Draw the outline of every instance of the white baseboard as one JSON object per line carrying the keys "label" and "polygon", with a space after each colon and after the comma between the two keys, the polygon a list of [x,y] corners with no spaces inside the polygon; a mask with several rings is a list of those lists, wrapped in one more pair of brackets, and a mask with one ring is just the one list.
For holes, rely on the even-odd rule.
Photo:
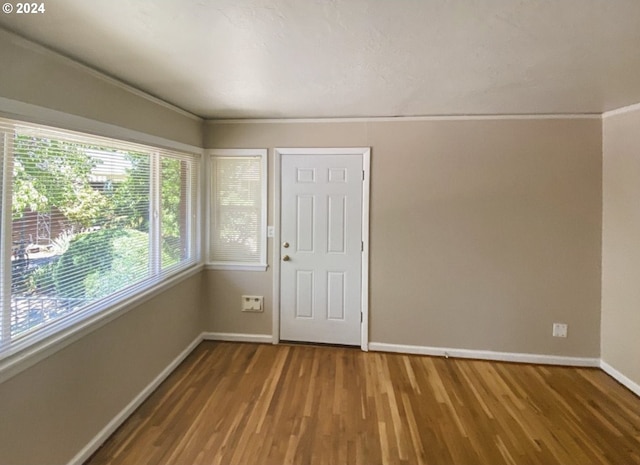
{"label": "white baseboard", "polygon": [[203,339],[203,334],[200,334],[148,385],[120,412],[82,449],[71,460],[67,465],[81,465],[109,438],[122,423],[130,417],[133,413],[153,392],[178,366],[197,346]]}
{"label": "white baseboard", "polygon": [[234,342],[243,342],[266,343],[272,343],[273,339],[272,335],[256,334],[230,333],[212,332],[207,332],[203,333],[203,340],[227,341]]}
{"label": "white baseboard", "polygon": [[638,396],[640,396],[640,385],[621,373],[606,362],[604,360],[600,360],[600,368],[606,373],[631,391]]}
{"label": "white baseboard", "polygon": [[437,356],[486,360],[538,364],[590,367],[600,367],[600,358],[589,358],[558,356],[537,354],[501,352],[476,350],[421,346],[392,344],[375,342],[369,342],[369,350],[374,351]]}

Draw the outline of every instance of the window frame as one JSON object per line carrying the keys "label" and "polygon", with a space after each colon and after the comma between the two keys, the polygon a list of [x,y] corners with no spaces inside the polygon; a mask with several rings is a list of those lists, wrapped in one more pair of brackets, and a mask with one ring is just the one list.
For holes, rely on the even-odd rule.
{"label": "window frame", "polygon": [[[42,119],[29,117],[25,118],[0,112],[4,125],[27,126],[57,131],[63,134],[73,134],[96,143],[108,141],[118,148],[122,146],[141,149],[148,153],[151,160],[155,158],[159,164],[163,157],[189,161],[188,194],[187,201],[189,213],[186,225],[189,257],[183,261],[166,267],[158,273],[132,286],[115,292],[87,306],[78,312],[50,322],[22,336],[12,337],[5,334],[0,344],[0,382],[5,381],[150,299],[202,270],[202,222],[203,152],[201,148],[122,128],[96,122],[89,125],[91,129],[87,130],[87,120],[77,120],[81,124],[62,127],[50,122],[41,123]],[[12,144],[6,141],[16,133],[2,127],[0,131],[0,150],[3,155],[0,168],[0,188],[6,190],[1,198],[0,223],[3,233],[0,242],[0,298],[2,302],[2,315],[11,315],[11,269],[12,191],[13,187],[11,166]],[[161,176],[160,170],[156,170],[156,179]],[[155,205],[150,206],[155,209],[160,201],[159,196]],[[160,195],[160,185],[156,184]],[[150,243],[158,242],[151,238]]]}
{"label": "window frame", "polygon": [[[268,189],[268,149],[210,149],[206,151],[207,164],[206,171],[208,176],[207,189],[207,217],[206,244],[206,257],[205,268],[212,270],[247,271],[266,271],[268,267],[267,253]],[[213,175],[214,161],[216,157],[231,158],[259,157],[261,169],[261,218],[259,239],[261,244],[259,261],[255,262],[223,261],[216,261],[212,259],[213,245],[212,237],[214,232],[213,221],[216,211],[213,199],[215,176]]]}

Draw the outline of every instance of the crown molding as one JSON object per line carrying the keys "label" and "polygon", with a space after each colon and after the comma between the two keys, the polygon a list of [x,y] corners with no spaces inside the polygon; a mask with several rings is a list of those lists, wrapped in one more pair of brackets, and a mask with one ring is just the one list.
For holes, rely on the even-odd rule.
{"label": "crown molding", "polygon": [[616,109],[605,112],[601,115],[603,119],[613,116],[619,115],[636,111],[640,111],[640,103],[635,103],[637,104],[630,105]]}
{"label": "crown molding", "polygon": [[220,124],[249,124],[264,123],[268,124],[287,123],[359,123],[392,122],[425,121],[459,121],[482,120],[542,120],[551,119],[555,120],[559,119],[563,120],[568,119],[600,119],[602,114],[596,113],[578,113],[574,114],[523,114],[469,115],[448,115],[414,116],[376,117],[352,117],[320,118],[266,118],[262,119],[258,118],[236,119],[206,119],[204,123],[209,125]]}

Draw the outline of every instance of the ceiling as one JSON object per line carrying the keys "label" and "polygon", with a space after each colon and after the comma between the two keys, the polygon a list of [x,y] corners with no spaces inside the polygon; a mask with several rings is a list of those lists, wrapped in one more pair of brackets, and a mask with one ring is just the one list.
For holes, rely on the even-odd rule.
{"label": "ceiling", "polygon": [[46,13],[29,15],[1,14],[0,26],[43,45],[203,118],[306,118],[453,115],[600,113],[640,102],[640,0],[154,0],[57,0],[45,2]]}

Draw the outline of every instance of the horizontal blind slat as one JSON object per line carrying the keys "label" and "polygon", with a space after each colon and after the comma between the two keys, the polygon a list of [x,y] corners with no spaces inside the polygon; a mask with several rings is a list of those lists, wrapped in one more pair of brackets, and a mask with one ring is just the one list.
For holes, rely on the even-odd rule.
{"label": "horizontal blind slat", "polygon": [[259,263],[261,258],[263,244],[261,243],[262,207],[262,173],[262,158],[245,156],[237,157],[216,156],[212,158],[212,171],[211,175],[213,182],[212,202],[213,206],[212,223],[211,252],[210,260],[214,262],[226,262]]}

